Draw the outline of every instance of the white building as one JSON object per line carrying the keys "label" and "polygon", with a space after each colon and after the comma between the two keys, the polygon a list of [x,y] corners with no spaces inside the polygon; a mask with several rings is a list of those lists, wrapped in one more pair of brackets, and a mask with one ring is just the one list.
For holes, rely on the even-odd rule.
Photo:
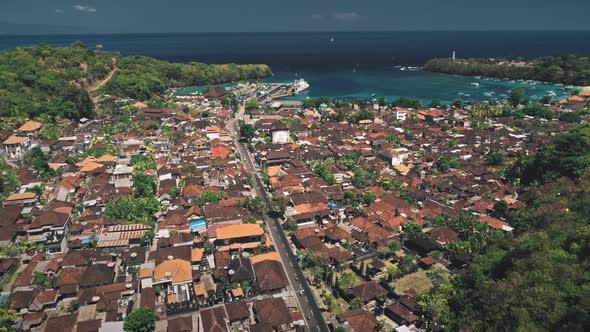
{"label": "white building", "polygon": [[272,142],[276,144],[282,144],[289,143],[290,141],[290,132],[287,126],[287,125],[280,121],[276,121],[272,123],[270,132],[272,137]]}
{"label": "white building", "polygon": [[30,139],[27,137],[20,137],[13,135],[6,139],[3,143],[3,147],[4,147],[3,151],[7,159],[19,159],[23,157],[27,151],[31,148]]}
{"label": "white building", "polygon": [[407,111],[405,110],[397,110],[396,113],[396,120],[401,121],[405,121],[407,118]]}
{"label": "white building", "polygon": [[113,173],[109,182],[114,184],[115,188],[129,188],[133,186],[133,167],[125,165],[118,164],[113,171]]}
{"label": "white building", "polygon": [[398,148],[394,149],[390,148],[384,150],[380,153],[381,157],[388,162],[390,162],[392,166],[396,166],[402,164],[404,160],[408,158],[409,154],[409,153],[408,149],[404,148]]}

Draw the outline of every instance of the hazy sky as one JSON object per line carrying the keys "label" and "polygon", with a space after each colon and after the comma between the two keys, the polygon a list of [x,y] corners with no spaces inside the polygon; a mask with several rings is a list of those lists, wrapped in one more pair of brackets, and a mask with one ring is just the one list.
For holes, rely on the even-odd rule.
{"label": "hazy sky", "polygon": [[590,30],[590,0],[206,0],[0,0],[0,22],[46,25],[60,25],[77,27],[96,32],[206,32],[229,31],[299,31],[322,30],[334,31],[379,30]]}

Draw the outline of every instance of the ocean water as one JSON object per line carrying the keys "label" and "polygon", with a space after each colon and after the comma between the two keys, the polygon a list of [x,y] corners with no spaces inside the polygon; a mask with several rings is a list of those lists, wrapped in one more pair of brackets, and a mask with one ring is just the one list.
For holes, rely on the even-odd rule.
{"label": "ocean water", "polygon": [[[102,45],[105,50],[116,51],[124,55],[145,55],[176,62],[235,63],[264,63],[270,65],[275,75],[271,80],[288,81],[298,78],[305,78],[312,86],[301,98],[321,96],[367,98],[373,95],[391,100],[400,96],[412,97],[424,100],[437,99],[448,102],[458,98],[465,100],[479,101],[493,98],[500,99],[514,86],[522,86],[529,97],[538,98],[553,90],[560,96],[568,94],[568,90],[558,86],[471,78],[423,72],[400,71],[396,66],[421,66],[432,57],[449,57],[455,50],[458,57],[496,57],[505,56],[531,58],[548,55],[567,54],[590,55],[590,32],[562,31],[546,31],[524,32],[505,31],[501,32],[381,32],[247,33],[79,35],[31,36],[0,36],[0,49],[44,43],[54,45],[67,45],[79,40],[91,47]],[[480,82],[480,87],[472,86],[471,82]]]}

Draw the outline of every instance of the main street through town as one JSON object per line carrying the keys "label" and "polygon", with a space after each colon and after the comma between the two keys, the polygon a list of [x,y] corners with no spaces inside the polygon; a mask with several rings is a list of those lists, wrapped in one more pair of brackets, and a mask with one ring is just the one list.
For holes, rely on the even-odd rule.
{"label": "main street through town", "polygon": [[[280,257],[290,284],[304,316],[305,321],[309,331],[316,331],[327,332],[329,331],[313,294],[301,270],[298,265],[297,260],[290,247],[289,242],[284,232],[278,219],[274,218],[265,217],[264,220],[267,226],[276,250]],[[251,155],[244,143],[239,141],[240,135],[238,124],[238,120],[244,115],[244,110],[242,106],[239,111],[231,121],[230,126],[236,140],[236,145],[240,154],[243,165],[256,181],[254,187],[256,195],[263,198],[269,210],[271,209],[270,200],[268,195],[258,174]]]}

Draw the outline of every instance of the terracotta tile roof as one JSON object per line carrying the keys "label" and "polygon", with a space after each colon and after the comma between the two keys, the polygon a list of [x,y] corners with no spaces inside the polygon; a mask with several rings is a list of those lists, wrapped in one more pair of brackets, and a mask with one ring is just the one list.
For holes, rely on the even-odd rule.
{"label": "terracotta tile roof", "polygon": [[83,172],[91,172],[101,168],[102,166],[103,165],[95,162],[90,161],[92,162],[85,163],[81,168],[80,171]]}
{"label": "terracotta tile roof", "polygon": [[198,296],[205,296],[206,294],[206,289],[204,284],[203,283],[199,283],[194,286],[194,288],[195,294]]}
{"label": "terracotta tile roof", "polygon": [[322,211],[328,209],[327,205],[324,203],[313,203],[309,204],[301,204],[294,207],[294,209],[298,214],[311,213]]}
{"label": "terracotta tile roof", "polygon": [[211,308],[205,309],[200,310],[201,319],[205,331],[210,332],[227,332],[228,330],[225,320],[227,316],[225,310],[224,306],[219,306]]}
{"label": "terracotta tile roof", "polygon": [[91,162],[95,162],[96,160],[97,159],[93,156],[87,156],[86,158],[79,162],[75,164],[76,166],[81,167],[82,167]]}
{"label": "terracotta tile roof", "polygon": [[267,260],[278,261],[280,262],[280,258],[277,252],[273,251],[270,252],[253,256],[250,257],[251,261],[252,264],[256,264],[263,261]]}
{"label": "terracotta tile roof", "polygon": [[428,239],[435,241],[439,243],[444,244],[460,240],[457,233],[451,229],[445,226],[437,226],[432,229],[428,234]]}
{"label": "terracotta tile roof", "polygon": [[280,166],[272,166],[267,168],[267,172],[269,177],[273,177],[286,174],[282,169]]}
{"label": "terracotta tile roof", "polygon": [[288,285],[288,281],[280,261],[270,260],[265,260],[254,264],[254,270],[256,277],[257,282],[259,286],[262,290],[271,290],[284,288]]}
{"label": "terracotta tile roof", "polygon": [[110,267],[106,264],[93,264],[88,266],[82,274],[79,281],[80,285],[84,287],[110,284],[114,281],[115,273],[114,268]]}
{"label": "terracotta tile roof", "polygon": [[203,254],[203,249],[199,248],[192,248],[191,251],[191,262],[199,262],[202,260]]}
{"label": "terracotta tile roof", "polygon": [[369,312],[361,309],[353,311],[347,312],[336,316],[336,319],[341,323],[348,322],[354,331],[364,331],[371,332],[376,330],[377,326],[377,321],[375,317]]}
{"label": "terracotta tile roof", "polygon": [[248,318],[250,314],[249,311],[247,303],[243,301],[239,301],[241,302],[236,302],[226,303],[225,305],[226,313],[227,311],[228,319],[232,322],[242,320]]}
{"label": "terracotta tile roof", "polygon": [[180,317],[168,320],[168,324],[167,329],[168,332],[189,332],[193,330],[193,325],[192,316],[188,316],[184,317]]}
{"label": "terracotta tile roof", "polygon": [[235,288],[231,290],[232,296],[235,297],[240,297],[244,295],[242,288]]}
{"label": "terracotta tile roof", "polygon": [[6,139],[3,143],[5,145],[9,145],[20,144],[24,142],[25,140],[26,139],[13,135],[12,135]]}
{"label": "terracotta tile roof", "polygon": [[154,270],[155,269],[149,268],[142,268],[140,271],[139,275],[139,279],[151,278],[153,276]]}
{"label": "terracotta tile roof", "polygon": [[220,158],[227,158],[230,154],[231,152],[229,148],[225,146],[220,145],[212,148],[211,149],[211,158],[215,159]]}
{"label": "terracotta tile roof", "polygon": [[229,245],[225,246],[220,246],[216,249],[219,251],[241,250],[253,249],[258,247],[258,246],[262,245],[262,243],[258,241],[254,242],[240,243],[233,243]]}
{"label": "terracotta tile roof", "polygon": [[214,257],[216,266],[219,267],[226,267],[228,266],[230,261],[230,257],[229,252],[225,251],[227,252],[218,252],[214,253]]}
{"label": "terracotta tile roof", "polygon": [[98,332],[102,325],[102,320],[100,319],[93,319],[95,320],[90,320],[78,322],[76,331],[79,332]]}
{"label": "terracotta tile roof", "polygon": [[49,318],[45,327],[44,331],[48,332],[63,331],[73,331],[77,321],[78,312],[72,314],[61,316],[56,316]]}
{"label": "terracotta tile roof", "polygon": [[188,185],[183,188],[183,196],[186,198],[191,198],[200,196],[203,191],[203,189],[201,186],[197,185]]}
{"label": "terracotta tile roof", "polygon": [[398,304],[391,304],[385,308],[385,312],[386,316],[389,312],[396,319],[394,319],[397,323],[401,323],[403,321],[410,323],[414,323],[419,318],[408,309]]}
{"label": "terracotta tile roof", "polygon": [[28,308],[32,302],[37,292],[37,289],[30,289],[26,290],[21,290],[15,291],[11,293],[8,299],[11,308],[18,311],[24,308]]}
{"label": "terracotta tile roof", "polygon": [[117,157],[113,156],[109,154],[106,154],[100,157],[101,158],[96,159],[96,162],[113,162],[117,160]]}
{"label": "terracotta tile roof", "polygon": [[288,324],[292,323],[292,319],[289,311],[283,299],[281,298],[273,298],[255,302],[253,306],[254,310],[256,313],[259,322],[264,324],[268,324],[273,327],[277,327],[284,324]]}
{"label": "terracotta tile roof", "polygon": [[189,262],[184,260],[178,259],[174,259],[170,260],[166,260],[155,267],[154,271],[154,281],[159,282],[168,280],[172,280],[173,283],[183,283],[192,281],[192,270]]}
{"label": "terracotta tile roof", "polygon": [[398,232],[400,227],[409,222],[408,219],[401,216],[397,216],[395,217],[381,222],[381,223],[384,228],[389,230],[393,232]]}
{"label": "terracotta tile roof", "polygon": [[78,187],[79,187],[81,182],[79,178],[75,176],[66,176],[61,180],[60,184],[64,187],[69,190],[72,190]]}
{"label": "terracotta tile roof", "polygon": [[22,126],[17,129],[17,131],[22,132],[34,131],[40,129],[43,124],[39,122],[28,120],[30,121],[25,122]]}
{"label": "terracotta tile roof", "polygon": [[437,261],[437,260],[432,257],[433,256],[428,256],[421,259],[420,259],[419,263],[424,264],[422,265],[430,266],[438,262]]}
{"label": "terracotta tile roof", "polygon": [[16,193],[12,194],[5,199],[7,201],[12,201],[23,200],[34,199],[37,195],[36,193],[32,192],[24,192],[22,193]]}
{"label": "terracotta tile roof", "polygon": [[325,230],[325,237],[333,241],[340,241],[346,239],[349,243],[353,240],[351,235],[346,231],[342,228],[337,225],[335,225],[326,229]]}
{"label": "terracotta tile roof", "polygon": [[484,215],[485,216],[480,216],[477,220],[478,222],[482,222],[486,223],[491,227],[495,229],[502,229],[509,225],[508,224],[496,218],[490,216]]}
{"label": "terracotta tile roof", "polygon": [[263,235],[264,233],[263,229],[257,224],[240,224],[236,225],[228,225],[217,228],[217,238],[221,240],[238,238],[242,237],[257,236]]}

